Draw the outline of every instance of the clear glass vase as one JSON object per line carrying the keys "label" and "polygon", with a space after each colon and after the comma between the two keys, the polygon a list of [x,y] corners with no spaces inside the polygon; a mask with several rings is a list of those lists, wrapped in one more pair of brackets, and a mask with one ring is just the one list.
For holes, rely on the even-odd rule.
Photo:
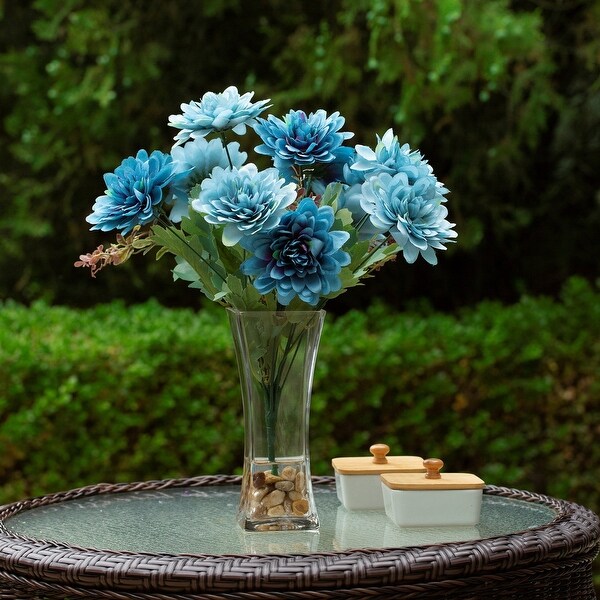
{"label": "clear glass vase", "polygon": [[251,531],[305,530],[316,531],[319,525],[311,484],[308,432],[313,375],[325,311],[241,311],[230,309],[229,315],[241,383],[245,434],[243,475],[238,520],[243,529]]}

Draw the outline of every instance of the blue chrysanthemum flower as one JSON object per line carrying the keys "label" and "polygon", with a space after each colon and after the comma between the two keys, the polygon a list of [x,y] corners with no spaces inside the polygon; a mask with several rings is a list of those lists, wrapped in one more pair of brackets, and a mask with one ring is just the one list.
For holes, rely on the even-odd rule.
{"label": "blue chrysanthemum flower", "polygon": [[446,250],[444,244],[452,241],[458,235],[452,229],[455,225],[446,220],[449,211],[442,202],[443,197],[434,182],[428,177],[421,178],[411,184],[405,172],[392,176],[386,172],[367,180],[362,186],[362,196],[361,207],[370,217],[371,224],[381,233],[390,234],[402,250],[405,260],[413,264],[420,254],[427,262],[433,265],[437,264],[436,250]]}
{"label": "blue chrysanthemum flower", "polygon": [[338,199],[338,205],[339,209],[346,208],[352,213],[353,224],[356,229],[356,233],[359,241],[373,240],[381,231],[371,223],[369,216],[362,207],[363,195],[362,188],[362,184],[357,183],[342,191]]}
{"label": "blue chrysanthemum flower", "polygon": [[247,153],[241,152],[238,142],[227,143],[227,152],[219,138],[208,141],[203,137],[187,142],[184,146],[174,146],[171,152],[174,162],[174,172],[182,175],[171,187],[171,196],[172,208],[170,214],[171,222],[179,222],[183,216],[188,215],[189,201],[189,193],[192,188],[207,178],[216,166],[224,168],[230,166],[229,158],[235,168],[241,167],[247,159]]}
{"label": "blue chrysanthemum flower", "polygon": [[192,101],[188,104],[181,104],[182,114],[170,115],[168,125],[182,130],[174,137],[177,145],[181,144],[192,138],[204,137],[210,133],[231,130],[240,135],[245,133],[247,125],[268,107],[269,99],[251,103],[254,92],[248,92],[240,96],[236,86],[230,86],[221,93],[206,92],[200,102]]}
{"label": "blue chrysanthemum flower", "polygon": [[241,269],[244,274],[256,277],[254,284],[259,293],[264,295],[276,289],[278,303],[286,306],[297,296],[303,301],[313,306],[317,304],[320,298],[341,289],[339,274],[342,267],[350,264],[350,255],[341,249],[350,236],[346,231],[330,231],[334,221],[333,209],[328,206],[317,207],[313,201],[307,198],[301,201],[296,210],[288,212],[283,216],[278,226],[252,237],[244,238],[241,243],[244,248],[252,252],[253,256],[242,263]]}
{"label": "blue chrysanthemum flower", "polygon": [[203,181],[199,198],[192,201],[192,208],[198,212],[204,214],[207,222],[216,225],[224,225],[222,241],[224,245],[231,246],[239,242],[243,236],[253,236],[262,230],[267,230],[277,225],[288,206],[296,200],[295,184],[286,184],[274,167],[259,172],[256,166],[251,163],[237,169],[215,167],[209,178]]}
{"label": "blue chrysanthemum flower", "polygon": [[408,144],[399,145],[398,137],[393,134],[393,130],[389,129],[382,138],[377,136],[378,141],[375,150],[363,145],[356,145],[356,158],[349,168],[354,173],[347,173],[348,182],[354,177],[353,183],[363,183],[369,176],[383,173],[387,173],[393,176],[399,173],[404,173],[411,185],[419,179],[428,178],[439,187],[442,194],[448,191],[437,180],[433,174],[433,169],[423,157],[420,152],[411,150]]}
{"label": "blue chrysanthemum flower", "polygon": [[339,202],[341,207],[348,208],[352,213],[354,222],[357,226],[359,240],[369,239],[381,232],[373,223],[372,219],[365,219],[365,212],[362,207],[363,199],[363,184],[372,178],[385,173],[393,177],[398,174],[404,174],[409,186],[414,186],[418,180],[423,188],[426,182],[428,188],[435,190],[437,202],[445,202],[448,191],[433,173],[433,169],[423,157],[420,152],[411,150],[408,144],[401,145],[390,128],[381,139],[378,135],[375,151],[366,146],[359,145],[355,147],[355,155],[344,167],[343,180],[348,186],[341,195]]}
{"label": "blue chrysanthemum flower", "polygon": [[336,111],[328,117],[324,110],[320,109],[307,116],[305,112],[292,110],[282,119],[269,115],[267,119],[258,119],[253,127],[264,143],[255,148],[256,152],[273,157],[276,167],[297,165],[304,166],[316,163],[326,163],[333,162],[336,158],[335,151],[343,144],[344,140],[351,138],[355,134],[348,132],[339,132],[346,120]]}
{"label": "blue chrysanthemum flower", "polygon": [[86,218],[87,222],[93,224],[92,230],[110,231],[115,229],[124,235],[131,231],[136,225],[145,225],[154,221],[164,196],[164,190],[177,176],[173,170],[172,156],[155,150],[149,157],[145,150],[139,150],[136,157],[127,157],[114,172],[105,174],[104,178],[107,188],[104,195],[97,198],[92,208],[93,212]]}

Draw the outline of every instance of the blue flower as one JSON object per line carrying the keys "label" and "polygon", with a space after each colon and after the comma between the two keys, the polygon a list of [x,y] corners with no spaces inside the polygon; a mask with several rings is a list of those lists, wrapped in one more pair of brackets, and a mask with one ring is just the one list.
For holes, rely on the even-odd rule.
{"label": "blue flower", "polygon": [[371,240],[377,235],[381,233],[379,229],[374,226],[371,222],[368,215],[362,207],[363,195],[361,183],[357,183],[342,191],[338,199],[338,206],[340,209],[345,208],[351,212],[353,220],[353,224],[356,229],[356,233],[359,241]]}
{"label": "blue flower", "polygon": [[328,206],[317,207],[311,199],[303,199],[295,211],[286,213],[275,228],[242,240],[242,246],[255,255],[243,262],[241,268],[244,274],[256,277],[254,285],[260,294],[264,295],[276,289],[278,302],[286,307],[297,296],[303,301],[313,306],[317,304],[320,298],[341,289],[339,274],[342,267],[350,264],[350,255],[341,249],[350,236],[346,231],[330,231],[334,221],[333,209]]}
{"label": "blue flower", "polygon": [[[411,185],[418,179],[429,178],[439,187],[442,194],[448,192],[437,180],[433,174],[433,169],[423,157],[419,151],[412,151],[408,144],[399,145],[398,137],[394,135],[392,129],[389,129],[382,138],[377,137],[378,142],[374,151],[366,146],[359,145],[355,146],[356,154],[355,160],[349,168],[353,173],[348,173],[348,180],[353,183],[363,182],[371,175],[376,175],[382,173],[387,173],[393,176],[399,173],[405,173]],[[350,181],[354,175],[355,180]]]}
{"label": "blue flower", "polygon": [[343,144],[344,140],[351,138],[353,133],[339,131],[346,121],[337,111],[328,117],[326,112],[321,109],[307,115],[302,111],[291,110],[282,120],[270,114],[267,120],[259,118],[253,127],[264,143],[255,148],[256,152],[273,157],[276,168],[286,166],[299,165],[303,166],[318,163],[328,163],[336,160],[335,151]]}
{"label": "blue flower", "polygon": [[380,233],[391,234],[403,253],[405,260],[413,264],[420,254],[427,262],[433,265],[437,264],[436,250],[446,250],[444,244],[452,241],[458,234],[451,229],[455,226],[446,220],[448,213],[438,188],[430,177],[424,177],[411,184],[406,173],[399,173],[393,176],[385,172],[367,180],[362,186],[361,208],[370,216],[371,223]]}
{"label": "blue flower", "polygon": [[202,182],[200,196],[192,202],[192,208],[198,212],[204,214],[207,222],[216,225],[225,225],[222,240],[224,245],[233,246],[244,236],[252,236],[265,229],[269,229],[277,225],[288,206],[296,200],[295,184],[285,184],[276,169],[272,168],[259,172],[256,166],[250,163],[238,169],[215,167],[209,178]]}
{"label": "blue flower", "polygon": [[173,171],[172,156],[155,150],[149,157],[145,150],[139,150],[136,157],[127,157],[114,172],[105,174],[104,179],[107,188],[104,195],[97,198],[92,208],[93,212],[86,218],[87,222],[93,224],[92,230],[110,231],[115,229],[124,235],[131,231],[136,225],[145,225],[154,222],[163,199],[163,191],[177,176]]}
{"label": "blue flower", "polygon": [[236,86],[230,86],[221,93],[206,92],[200,102],[192,101],[188,104],[181,104],[182,114],[170,115],[168,125],[182,130],[174,137],[177,145],[181,144],[192,138],[204,137],[212,132],[219,132],[231,129],[237,134],[241,135],[245,133],[247,125],[268,107],[269,99],[251,103],[254,92],[248,92],[240,96]]}
{"label": "blue flower", "polygon": [[[381,138],[377,136],[377,144],[375,150],[363,145],[356,145],[354,157],[344,165],[343,177],[344,181],[349,187],[344,190],[339,200],[340,207],[348,208],[351,212],[356,226],[359,240],[371,239],[374,235],[381,234],[381,226],[377,227],[373,224],[374,219],[366,220],[363,205],[364,183],[382,174],[386,174],[392,177],[402,173],[406,178],[407,185],[412,186],[419,182],[420,189],[425,187],[435,191],[436,202],[445,202],[448,191],[437,179],[433,173],[433,169],[423,157],[420,152],[411,150],[408,144],[401,145],[391,128]],[[409,255],[410,251],[406,251],[405,256]]]}
{"label": "blue flower", "polygon": [[239,151],[240,145],[236,142],[229,143],[226,151],[220,139],[214,139],[209,142],[204,137],[187,142],[184,146],[175,146],[171,152],[174,162],[174,172],[181,175],[180,179],[176,180],[171,187],[172,203],[170,218],[172,222],[179,222],[183,216],[188,215],[189,199],[189,193],[192,188],[208,177],[213,169],[217,166],[224,168],[230,166],[228,154],[234,167],[240,168],[247,158],[247,153]]}

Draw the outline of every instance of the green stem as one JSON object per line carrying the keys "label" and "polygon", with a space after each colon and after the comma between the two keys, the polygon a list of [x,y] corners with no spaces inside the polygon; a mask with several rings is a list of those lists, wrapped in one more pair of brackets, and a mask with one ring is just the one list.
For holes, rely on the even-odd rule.
{"label": "green stem", "polygon": [[365,222],[369,219],[370,215],[366,212],[357,223],[355,228],[357,233],[360,231]]}
{"label": "green stem", "polygon": [[370,256],[371,256],[385,244],[387,243],[387,236],[370,252],[368,252],[359,265],[353,270],[353,274],[354,274],[361,269],[364,264],[366,263]]}
{"label": "green stem", "polygon": [[233,164],[229,151],[226,139],[226,136],[224,132],[221,132],[220,136],[227,156],[230,167],[233,169]]}
{"label": "green stem", "polygon": [[[280,356],[278,343],[271,357],[271,377],[269,381],[263,381],[263,387],[265,394],[265,428],[267,447],[267,459],[273,466],[273,474],[278,475],[278,467],[276,463],[276,453],[275,448],[278,411],[282,392],[299,349],[303,331],[294,339],[297,325],[293,325]],[[290,358],[292,350],[294,351]]]}
{"label": "green stem", "polygon": [[174,227],[171,221],[164,214],[158,216],[158,222],[164,227],[169,229],[182,242],[202,261],[225,283],[227,283],[226,278],[218,271],[214,268],[213,264],[205,259],[202,254],[195,250],[195,249],[188,245],[184,237],[179,233],[178,229]]}
{"label": "green stem", "polygon": [[278,382],[277,367],[279,351],[279,344],[273,344],[270,350],[270,365],[268,375],[268,381],[265,382],[266,392],[265,421],[267,444],[267,454],[268,460],[273,466],[273,474],[278,475],[278,469],[275,462],[276,456],[275,444],[276,438],[277,415],[280,401],[281,389]]}
{"label": "green stem", "polygon": [[274,475],[278,475],[278,467],[276,462],[276,454],[275,447],[277,420],[277,416],[279,405],[281,391],[276,383],[272,382],[266,391],[267,395],[267,404],[265,412],[265,420],[267,444],[267,456],[268,460],[272,465],[272,471]]}

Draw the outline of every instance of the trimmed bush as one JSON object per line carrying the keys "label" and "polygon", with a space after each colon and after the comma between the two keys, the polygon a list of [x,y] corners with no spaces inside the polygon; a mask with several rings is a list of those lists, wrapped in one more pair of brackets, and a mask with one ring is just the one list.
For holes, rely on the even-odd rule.
{"label": "trimmed bush", "polygon": [[[389,443],[395,453],[443,457],[449,470],[468,470],[479,474],[489,483],[523,488],[577,501],[597,511],[600,507],[596,468],[600,463],[600,381],[600,291],[581,279],[571,279],[559,299],[525,298],[511,307],[488,302],[453,316],[421,310],[396,315],[378,303],[365,312],[352,311],[340,317],[328,316],[317,364],[311,421],[311,454],[314,474],[331,474],[330,459],[335,456],[364,454],[374,441]],[[0,502],[101,481],[126,481],[238,472],[242,463],[243,435],[237,371],[225,311],[210,305],[200,311],[169,309],[151,301],[130,307],[115,302],[83,311],[37,304],[28,308],[7,301],[0,308]]]}

